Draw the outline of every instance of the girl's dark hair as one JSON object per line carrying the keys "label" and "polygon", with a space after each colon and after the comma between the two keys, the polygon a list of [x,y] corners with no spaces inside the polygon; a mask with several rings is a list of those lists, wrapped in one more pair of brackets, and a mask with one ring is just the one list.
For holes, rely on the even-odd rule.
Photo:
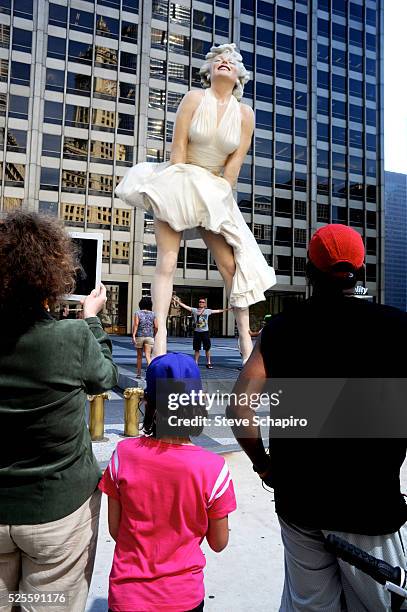
{"label": "girl's dark hair", "polygon": [[17,335],[27,329],[42,316],[45,301],[51,309],[61,296],[70,293],[74,288],[77,260],[73,243],[61,223],[54,218],[33,212],[18,210],[10,213],[0,221],[0,312],[1,320],[13,329],[13,333]]}
{"label": "girl's dark hair", "polygon": [[[160,393],[154,398],[150,398],[145,391],[145,414],[143,424],[143,430],[145,434],[157,438],[161,438],[165,436],[189,437],[190,436],[196,437],[202,433],[204,426],[204,419],[207,415],[207,411],[205,405],[196,403],[185,406],[181,405],[174,410],[169,408],[169,396],[175,393],[179,395],[187,392],[184,381],[168,380],[168,388],[166,390],[161,383]],[[193,425],[183,424],[185,420],[189,420],[198,416],[198,425]],[[180,420],[180,425],[174,426],[169,423],[169,417],[175,417]]]}
{"label": "girl's dark hair", "polygon": [[344,290],[353,288],[359,280],[363,280],[363,275],[364,267],[356,269],[350,264],[345,262],[334,265],[329,272],[323,272],[317,268],[315,266],[311,261],[308,261],[306,265],[306,275],[311,285],[319,291],[323,291],[327,293],[340,293]]}
{"label": "girl's dark hair", "polygon": [[144,297],[140,300],[139,305],[140,310],[152,310],[152,301],[150,297]]}

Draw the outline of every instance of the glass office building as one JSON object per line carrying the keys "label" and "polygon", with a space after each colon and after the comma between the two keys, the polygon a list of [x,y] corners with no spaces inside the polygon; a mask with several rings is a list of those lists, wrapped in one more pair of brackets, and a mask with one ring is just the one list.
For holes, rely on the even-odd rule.
{"label": "glass office building", "polygon": [[[321,224],[332,222],[348,223],[363,234],[367,247],[366,282],[371,292],[382,300],[382,212],[383,190],[382,85],[383,3],[379,0],[215,0],[211,1],[193,0],[0,0],[0,45],[1,209],[24,206],[61,217],[69,229],[103,232],[103,279],[109,289],[109,307],[115,324],[125,331],[141,296],[148,293],[154,270],[156,251],[152,217],[128,207],[114,196],[114,188],[131,165],[143,161],[161,162],[169,159],[176,108],[189,87],[199,87],[199,68],[210,46],[233,40],[239,44],[246,66],[255,77],[246,85],[244,101],[254,108],[256,116],[255,137],[239,178],[235,197],[267,260],[276,268],[278,283],[269,293],[268,301],[253,308],[253,317],[258,319],[267,311],[278,311],[286,298],[306,295],[305,271],[306,249],[310,234]],[[202,241],[181,242],[175,285],[178,296],[190,303],[203,293],[215,308],[227,304],[222,280]],[[215,333],[233,334],[233,316],[216,322]]]}
{"label": "glass office building", "polygon": [[385,303],[407,312],[407,175],[393,172],[385,171],[385,200],[384,204],[385,216]]}

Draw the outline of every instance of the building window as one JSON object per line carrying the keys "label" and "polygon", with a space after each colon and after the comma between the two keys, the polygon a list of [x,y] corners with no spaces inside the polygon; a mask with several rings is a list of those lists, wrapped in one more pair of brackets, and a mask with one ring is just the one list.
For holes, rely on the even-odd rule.
{"label": "building window", "polygon": [[292,214],[292,200],[278,197],[275,197],[275,215],[281,217],[291,218]]}
{"label": "building window", "polygon": [[92,63],[93,55],[93,47],[88,44],[75,41],[69,41],[68,54],[68,59],[73,62],[79,63],[90,64]]}
{"label": "building window", "polygon": [[9,117],[12,117],[20,119],[28,119],[28,112],[29,98],[24,96],[10,95],[9,98]]}
{"label": "building window", "polygon": [[347,224],[347,210],[345,207],[339,206],[332,206],[332,223]]}
{"label": "building window", "polygon": [[151,266],[155,266],[156,264],[157,253],[157,249],[156,245],[143,245],[143,265]]}
{"label": "building window", "polygon": [[318,147],[317,152],[317,164],[318,168],[328,168],[329,166],[329,153],[327,150],[319,149]]}
{"label": "building window", "polygon": [[276,273],[279,275],[291,275],[292,260],[291,256],[278,255],[275,257],[276,261]]}
{"label": "building window", "polygon": [[130,42],[134,43],[137,42],[138,28],[137,24],[127,22],[123,21],[121,25],[121,38],[123,42]]}
{"label": "building window", "polygon": [[85,107],[77,105],[71,105],[67,104],[65,108],[65,125],[78,128],[88,129],[89,125],[89,114],[90,112],[89,107]]}
{"label": "building window", "polygon": [[63,154],[64,158],[73,159],[87,157],[88,147],[88,141],[83,139],[65,136],[64,141]]}
{"label": "building window", "polygon": [[275,170],[275,187],[282,189],[292,189],[292,175],[290,170],[284,170],[277,168]]}
{"label": "building window", "polygon": [[129,83],[121,82],[119,84],[119,102],[134,105],[135,103],[135,85]]}
{"label": "building window", "polygon": [[208,253],[207,249],[193,248],[187,248],[187,267],[191,269],[206,269],[207,265],[207,253]]}
{"label": "building window", "polygon": [[70,28],[74,30],[93,33],[94,25],[94,14],[80,9],[71,8],[70,13]]}
{"label": "building window", "polygon": [[67,170],[63,170],[62,175],[62,190],[67,192],[80,193],[85,193],[86,185],[86,172],[81,171]]}
{"label": "building window", "polygon": [[291,246],[292,238],[292,228],[286,227],[281,227],[277,226],[275,232],[275,245],[278,246]]}
{"label": "building window", "polygon": [[30,76],[31,68],[30,64],[26,64],[21,62],[11,61],[11,83],[27,86],[31,85],[30,84]]}
{"label": "building window", "polygon": [[27,132],[24,130],[20,130],[13,128],[9,127],[7,133],[7,151],[11,151],[26,154]]}
{"label": "building window", "polygon": [[199,30],[210,32],[212,32],[213,24],[213,15],[196,9],[193,12],[193,27]]}
{"label": "building window", "polygon": [[66,28],[67,24],[67,7],[54,4],[53,2],[49,2],[49,11],[48,22],[50,25],[54,25],[62,28]]}
{"label": "building window", "polygon": [[58,190],[59,184],[59,180],[60,172],[59,168],[55,168],[41,167],[40,186],[41,189],[52,190]]}
{"label": "building window", "polygon": [[292,162],[292,145],[288,143],[276,141],[275,144],[275,158],[278,160]]}
{"label": "building window", "polygon": [[137,70],[137,55],[125,52],[121,52],[120,59],[120,70],[123,72],[133,73],[135,74]]}
{"label": "building window", "polygon": [[271,241],[271,226],[262,224],[255,223],[253,229],[253,234],[254,236],[260,243],[264,243],[269,244]]}
{"label": "building window", "polygon": [[327,204],[317,203],[317,222],[324,223],[328,223],[329,221],[329,205]]}
{"label": "building window", "polygon": [[55,135],[51,134],[43,133],[42,150],[42,155],[52,157],[60,157],[61,147],[61,135]]}
{"label": "building window", "polygon": [[63,104],[58,102],[53,102],[45,99],[44,106],[44,121],[49,123],[62,125],[62,118]]}
{"label": "building window", "polygon": [[306,203],[305,201],[295,200],[295,218],[297,219],[301,219],[305,220],[306,218]]}
{"label": "building window", "polygon": [[26,53],[31,53],[32,45],[32,33],[31,31],[14,27],[13,29],[12,48],[13,50],[20,51]]}
{"label": "building window", "polygon": [[170,22],[175,24],[182,25],[189,28],[191,19],[190,14],[190,9],[187,7],[177,3],[171,2],[170,7]]}
{"label": "building window", "polygon": [[304,277],[306,274],[306,258],[304,257],[294,257],[294,275]]}
{"label": "building window", "polygon": [[66,42],[66,38],[55,37],[53,36],[48,36],[47,57],[65,60]]}
{"label": "building window", "polygon": [[116,50],[101,46],[96,45],[95,48],[95,66],[110,69],[116,69],[118,64],[118,56]]}
{"label": "building window", "polygon": [[100,174],[94,173],[89,173],[89,194],[94,195],[98,195],[101,193],[112,194],[113,190],[113,176],[109,175]]}
{"label": "building window", "polygon": [[364,215],[363,210],[350,208],[349,215],[350,225],[355,226],[362,227],[363,225],[364,219]]}

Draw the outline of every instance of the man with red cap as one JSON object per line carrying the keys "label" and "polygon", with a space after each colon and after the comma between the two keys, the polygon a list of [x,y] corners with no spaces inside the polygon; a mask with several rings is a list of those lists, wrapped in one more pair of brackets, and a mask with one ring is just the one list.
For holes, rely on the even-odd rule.
{"label": "man with red cap", "polygon": [[[292,438],[270,437],[270,455],[265,452],[259,429],[255,425],[250,407],[234,404],[227,409],[228,418],[250,418],[251,426],[234,428],[235,435],[263,482],[274,488],[276,510],[280,523],[285,556],[285,580],[280,612],[342,612],[383,612],[390,609],[390,595],[381,585],[346,563],[339,563],[335,555],[325,549],[325,536],[333,531],[346,540],[393,565],[406,567],[407,535],[407,507],[400,491],[399,471],[406,455],[406,440],[402,438],[342,438],[336,437]],[[373,379],[405,378],[405,364],[399,357],[407,344],[407,315],[399,310],[356,298],[353,293],[357,280],[363,278],[365,250],[360,234],[346,225],[331,224],[317,230],[309,243],[307,273],[313,291],[310,298],[273,317],[262,333],[233,390],[238,396],[253,387],[253,380],[280,379]],[[313,405],[304,407],[312,415]],[[385,414],[388,407],[379,405]]]}

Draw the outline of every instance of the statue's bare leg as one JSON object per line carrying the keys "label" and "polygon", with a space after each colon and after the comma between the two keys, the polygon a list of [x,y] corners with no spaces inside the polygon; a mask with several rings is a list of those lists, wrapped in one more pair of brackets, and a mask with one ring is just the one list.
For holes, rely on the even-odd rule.
{"label": "statue's bare leg", "polygon": [[173,292],[173,279],[177,264],[177,260],[181,238],[181,233],[175,231],[165,222],[155,219],[154,223],[157,248],[157,259],[153,282],[151,288],[151,293],[153,305],[153,310],[156,316],[158,329],[154,341],[154,346],[152,354],[152,358],[167,353],[167,334],[166,323]]}
{"label": "statue's bare leg", "polygon": [[[202,237],[215,260],[218,269],[224,281],[228,298],[230,295],[232,283],[236,268],[232,246],[228,245],[223,236],[203,229],[201,229],[201,233]],[[233,310],[237,325],[239,334],[239,342],[243,363],[245,363],[251,354],[253,346],[251,337],[249,333],[249,308],[234,308]]]}

